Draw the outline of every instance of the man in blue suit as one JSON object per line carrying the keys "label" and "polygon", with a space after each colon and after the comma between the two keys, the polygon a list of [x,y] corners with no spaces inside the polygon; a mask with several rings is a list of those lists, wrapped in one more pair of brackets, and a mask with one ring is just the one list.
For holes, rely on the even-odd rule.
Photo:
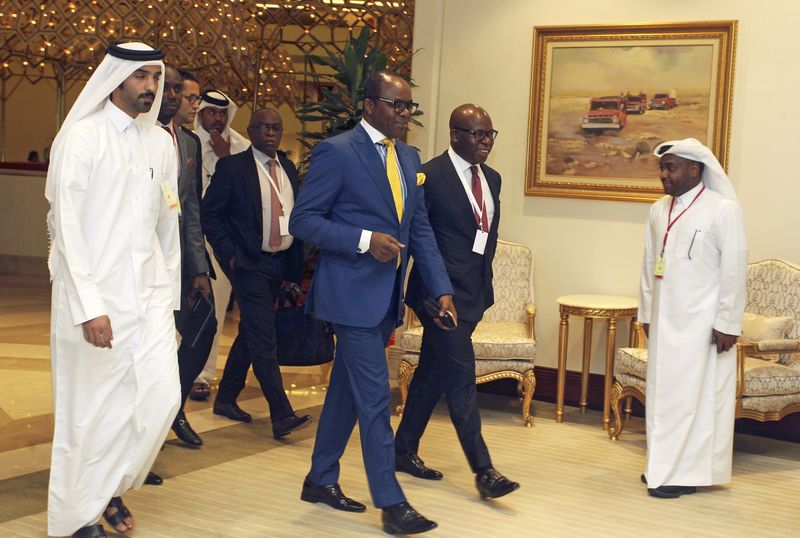
{"label": "man in blue suit", "polygon": [[382,509],[383,530],[392,534],[410,534],[428,531],[437,526],[410,507],[395,477],[394,441],[389,416],[389,390],[385,346],[393,329],[402,323],[402,290],[408,257],[412,255],[427,289],[438,302],[440,316],[457,317],[451,298],[453,291],[428,220],[423,191],[424,177],[417,152],[397,139],[405,136],[410,116],[416,108],[408,83],[394,73],[380,72],[370,76],[365,84],[363,121],[352,130],[323,141],[314,150],[310,169],[298,196],[289,224],[291,234],[319,246],[321,253],[307,303],[307,311],[332,324],[338,339],[330,384],[318,428],[310,472],[304,481],[301,499],[308,502],[322,502],[336,509],[361,512],[367,507],[345,496],[339,485],[339,460],[358,419],[367,478],[375,506]]}

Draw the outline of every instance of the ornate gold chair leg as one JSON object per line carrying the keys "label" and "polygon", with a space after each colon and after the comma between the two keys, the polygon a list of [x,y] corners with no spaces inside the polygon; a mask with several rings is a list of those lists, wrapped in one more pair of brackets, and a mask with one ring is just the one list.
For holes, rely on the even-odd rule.
{"label": "ornate gold chair leg", "polygon": [[533,418],[530,412],[530,407],[532,402],[532,398],[536,387],[536,381],[533,369],[526,371],[523,375],[524,394],[522,404],[522,414],[524,425],[530,428],[533,424]]}
{"label": "ornate gold chair leg", "polygon": [[396,413],[398,416],[402,415],[408,394],[408,389],[413,372],[413,369],[411,365],[403,359],[401,359],[398,369],[398,376],[397,380],[401,395],[401,404],[396,407]]}
{"label": "ornate gold chair leg", "polygon": [[619,382],[615,380],[610,395],[610,404],[613,418],[609,425],[608,432],[609,438],[612,440],[617,440],[623,429],[623,422],[620,410],[620,401],[622,397],[622,387]]}
{"label": "ornate gold chair leg", "polygon": [[632,412],[632,402],[633,398],[632,396],[628,396],[625,400],[625,408],[624,406],[625,419],[628,420],[631,418]]}

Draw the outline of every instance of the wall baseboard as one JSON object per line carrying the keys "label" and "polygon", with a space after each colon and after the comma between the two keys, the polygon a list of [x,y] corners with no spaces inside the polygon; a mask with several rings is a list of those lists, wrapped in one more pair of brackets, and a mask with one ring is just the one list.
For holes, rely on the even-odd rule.
{"label": "wall baseboard", "polygon": [[[737,419],[735,429],[736,433],[741,433],[800,443],[800,412],[786,417],[779,421],[760,422],[749,419]],[[536,366],[535,371],[537,383],[534,400],[555,402],[557,394],[557,368]],[[603,405],[602,399],[604,382],[604,376],[600,374],[590,374],[589,378],[587,404],[589,408],[602,411]],[[580,397],[580,385],[581,373],[576,371],[567,371],[565,385],[565,405],[578,406]],[[478,391],[517,397],[516,382],[512,380],[499,380],[494,382],[478,385]],[[633,399],[633,415],[644,417],[644,407]]]}
{"label": "wall baseboard", "polygon": [[43,276],[49,276],[46,257],[14,255],[10,254],[0,254],[0,274],[22,275]]}

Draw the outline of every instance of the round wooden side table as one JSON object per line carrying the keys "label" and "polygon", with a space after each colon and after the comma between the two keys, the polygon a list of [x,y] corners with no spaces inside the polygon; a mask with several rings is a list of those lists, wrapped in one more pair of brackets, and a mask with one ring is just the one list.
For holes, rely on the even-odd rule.
{"label": "round wooden side table", "polygon": [[638,299],[630,297],[611,295],[568,295],[557,298],[560,310],[556,415],[556,422],[562,422],[563,418],[567,349],[570,315],[584,316],[583,361],[581,375],[581,394],[580,405],[582,412],[586,411],[593,322],[594,318],[607,319],[607,339],[605,359],[605,372],[603,402],[603,427],[608,430],[610,422],[610,402],[609,397],[613,378],[616,341],[616,323],[619,318],[630,318],[631,325],[629,345],[634,346],[635,332],[633,328],[638,309]]}

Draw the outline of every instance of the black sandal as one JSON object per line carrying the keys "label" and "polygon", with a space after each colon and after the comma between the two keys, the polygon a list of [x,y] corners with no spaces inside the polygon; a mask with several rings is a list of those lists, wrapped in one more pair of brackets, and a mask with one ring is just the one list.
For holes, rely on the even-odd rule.
{"label": "black sandal", "polygon": [[102,524],[98,524],[84,527],[72,534],[72,538],[107,538],[108,535],[105,532]]}
{"label": "black sandal", "polygon": [[[124,520],[132,517],[129,511],[122,501],[121,497],[113,497],[109,503],[106,510],[103,513],[103,517],[108,524],[117,532],[119,532],[117,526],[121,524],[127,526]],[[107,510],[111,507],[118,509],[114,514],[108,515]],[[87,538],[91,538],[90,534]]]}

